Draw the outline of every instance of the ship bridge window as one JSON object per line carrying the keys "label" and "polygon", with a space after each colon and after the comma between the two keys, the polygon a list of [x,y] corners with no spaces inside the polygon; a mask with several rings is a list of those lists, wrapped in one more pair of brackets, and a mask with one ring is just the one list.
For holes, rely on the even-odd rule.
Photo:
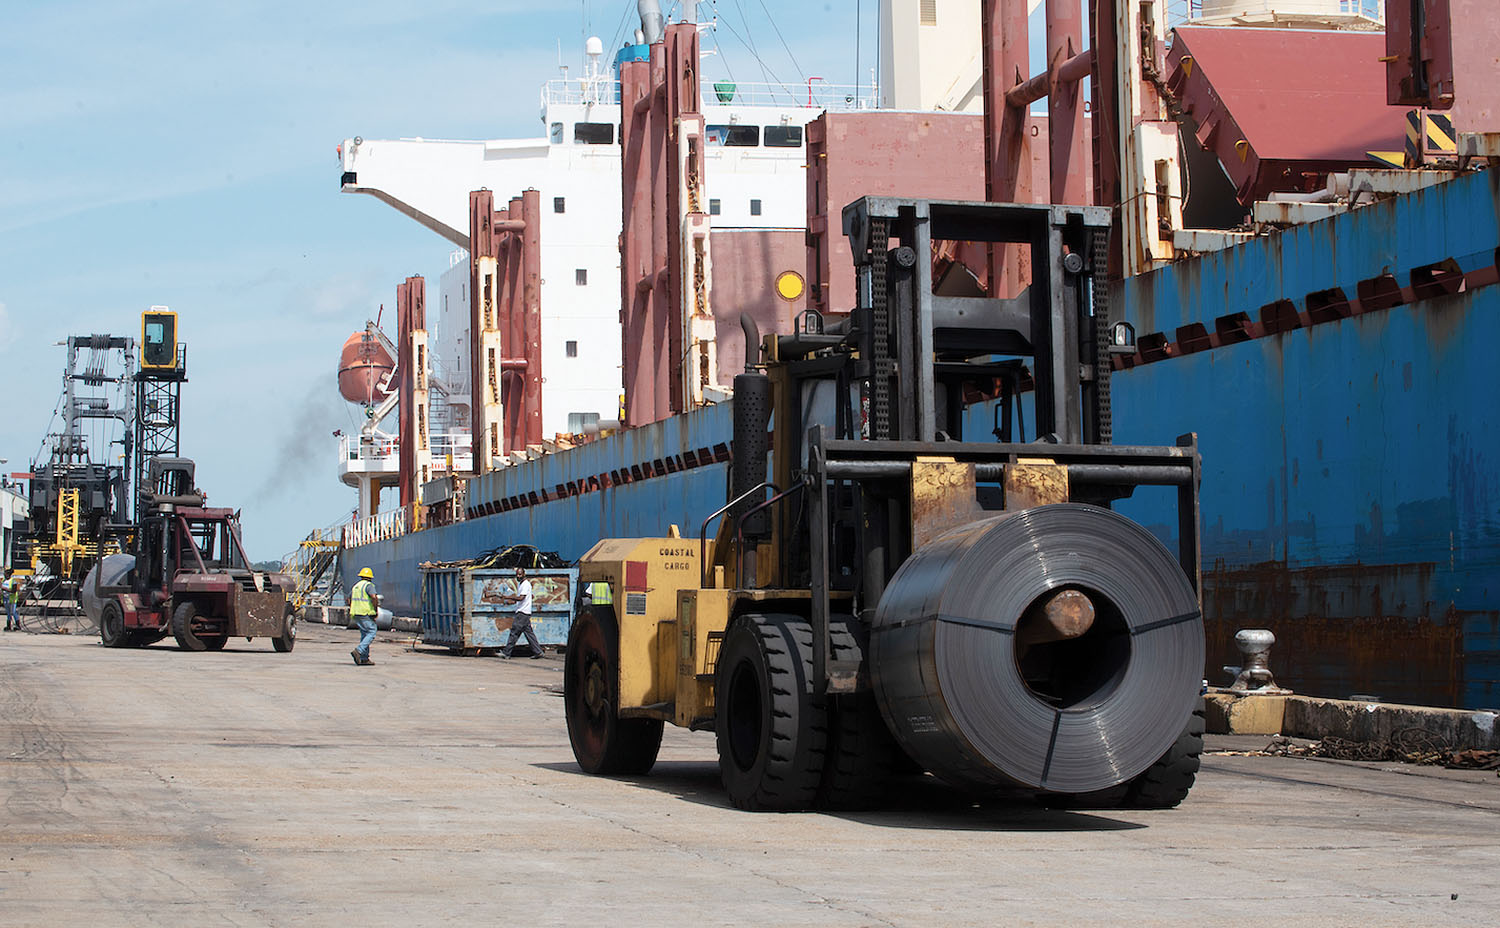
{"label": "ship bridge window", "polygon": [[707,145],[735,147],[755,147],[759,145],[760,126],[752,125],[710,125],[705,128]]}
{"label": "ship bridge window", "polygon": [[603,145],[614,144],[614,124],[608,123],[579,122],[574,125],[574,143]]}
{"label": "ship bridge window", "polygon": [[562,144],[564,141],[564,124],[560,122],[555,122],[550,125],[549,139],[552,144]]}
{"label": "ship bridge window", "polygon": [[750,199],[750,215],[754,216],[758,216],[762,215],[762,201],[759,199]]}
{"label": "ship bridge window", "polygon": [[553,202],[554,212],[559,214],[564,213],[566,208],[565,197],[554,197]]}
{"label": "ship bridge window", "polygon": [[803,126],[766,126],[764,133],[764,146],[772,147],[796,148],[801,146],[803,139]]}
{"label": "ship bridge window", "polygon": [[721,215],[721,203],[720,199],[710,199],[709,204],[709,215]]}
{"label": "ship bridge window", "polygon": [[600,420],[600,414],[596,412],[573,412],[568,414],[568,432],[575,434],[583,434],[590,426],[597,427]]}

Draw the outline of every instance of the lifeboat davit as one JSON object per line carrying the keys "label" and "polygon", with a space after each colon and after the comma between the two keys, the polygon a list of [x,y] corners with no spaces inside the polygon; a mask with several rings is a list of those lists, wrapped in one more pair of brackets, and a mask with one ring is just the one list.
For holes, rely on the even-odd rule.
{"label": "lifeboat davit", "polygon": [[338,377],[340,393],[347,401],[364,405],[374,405],[387,395],[379,388],[395,368],[394,359],[378,340],[361,330],[349,336],[342,348]]}

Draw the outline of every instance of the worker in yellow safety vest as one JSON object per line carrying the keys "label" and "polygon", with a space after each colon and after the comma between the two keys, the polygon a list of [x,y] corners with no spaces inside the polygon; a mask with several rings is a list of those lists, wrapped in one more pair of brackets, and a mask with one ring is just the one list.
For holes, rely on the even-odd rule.
{"label": "worker in yellow safety vest", "polygon": [[588,586],[588,592],[591,603],[595,605],[612,605],[612,594],[609,582],[597,581],[591,582]]}
{"label": "worker in yellow safety vest", "polygon": [[360,643],[350,652],[356,666],[373,666],[374,662],[369,657],[370,647],[376,637],[377,625],[376,619],[378,613],[380,597],[373,581],[374,575],[370,567],[364,567],[358,573],[359,579],[350,592],[350,614],[362,635]]}
{"label": "worker in yellow safety vest", "polygon": [[21,626],[18,615],[18,604],[21,585],[21,581],[13,576],[10,570],[6,570],[3,585],[3,594],[6,617],[5,631],[21,631]]}

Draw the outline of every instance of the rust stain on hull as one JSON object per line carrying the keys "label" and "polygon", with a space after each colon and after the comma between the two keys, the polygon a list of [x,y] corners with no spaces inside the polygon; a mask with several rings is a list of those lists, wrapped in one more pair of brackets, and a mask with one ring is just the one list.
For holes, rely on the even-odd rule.
{"label": "rust stain on hull", "polygon": [[1463,706],[1466,670],[1464,626],[1477,615],[1459,610],[1432,593],[1433,564],[1291,568],[1275,562],[1244,568],[1205,571],[1204,588],[1207,677],[1211,683],[1224,683],[1222,666],[1238,666],[1242,659],[1232,639],[1239,628],[1260,627],[1271,629],[1278,639],[1271,652],[1271,666],[1278,682],[1306,695],[1337,697],[1371,693],[1385,701],[1440,706]]}

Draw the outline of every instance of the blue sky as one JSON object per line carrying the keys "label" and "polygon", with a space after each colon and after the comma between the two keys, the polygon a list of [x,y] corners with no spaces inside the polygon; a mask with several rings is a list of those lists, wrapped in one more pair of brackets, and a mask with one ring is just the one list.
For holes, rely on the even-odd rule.
{"label": "blue sky", "polygon": [[[0,388],[8,399],[0,426],[0,453],[7,471],[23,470],[37,452],[60,393],[64,351],[54,344],[71,333],[135,334],[140,311],[156,303],[179,311],[191,378],[183,393],[183,453],[199,461],[199,482],[214,504],[243,507],[248,552],[257,559],[285,554],[312,528],[334,523],[352,511],[355,495],[337,481],[334,429],[355,426],[357,410],[338,398],[335,375],[340,344],[412,273],[435,279],[447,263],[448,244],[372,198],[339,194],[335,146],[345,137],[497,138],[539,135],[538,88],[555,74],[559,51],[578,74],[584,34],[599,34],[608,46],[634,20],[634,0],[544,4],[511,1],[215,2],[9,0],[0,6]],[[753,42],[770,74],[789,83],[817,74],[837,83],[855,80],[855,3],[722,0],[702,7],[723,24],[704,44],[722,51],[706,60],[704,76],[762,80],[761,64],[734,33]],[[874,63],[877,2],[863,0],[863,72]]]}

